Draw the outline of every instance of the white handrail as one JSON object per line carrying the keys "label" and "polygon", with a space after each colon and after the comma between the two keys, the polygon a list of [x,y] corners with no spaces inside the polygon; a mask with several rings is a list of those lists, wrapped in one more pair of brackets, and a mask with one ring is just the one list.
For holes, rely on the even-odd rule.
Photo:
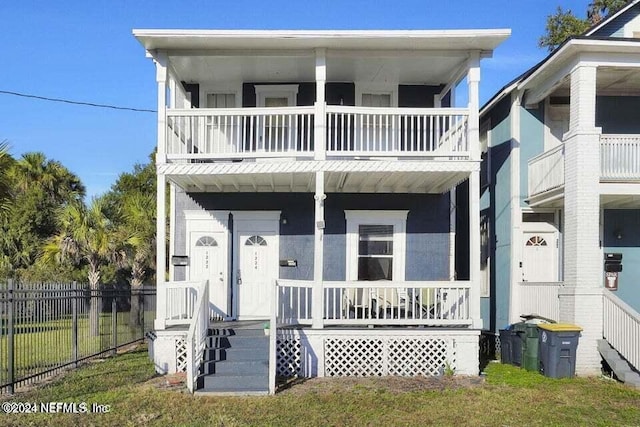
{"label": "white handrail", "polygon": [[640,135],[636,134],[603,134],[600,138],[600,148],[601,178],[604,180],[636,180],[640,179]]}
{"label": "white handrail", "polygon": [[564,183],[564,143],[552,149],[544,152],[528,161],[528,193],[529,197],[553,189],[561,187]]}
{"label": "white handrail", "polygon": [[520,282],[519,299],[518,315],[536,314],[553,320],[558,321],[560,308],[558,293],[559,288],[563,287],[563,282]]}
{"label": "white handrail", "polygon": [[186,382],[189,391],[193,393],[196,385],[206,345],[209,323],[209,312],[208,308],[209,298],[209,290],[208,281],[201,282],[197,290],[197,300],[186,339],[187,353],[187,365]]}
{"label": "white handrail", "polygon": [[164,293],[164,303],[160,315],[163,316],[166,325],[189,325],[192,319],[197,299],[197,289],[201,282],[192,282],[182,281],[180,282],[166,282],[165,286],[159,291]]}
{"label": "white handrail", "polygon": [[605,289],[603,292],[603,336],[612,347],[617,351],[632,365],[637,369],[640,369],[640,313],[639,313],[610,291]]}

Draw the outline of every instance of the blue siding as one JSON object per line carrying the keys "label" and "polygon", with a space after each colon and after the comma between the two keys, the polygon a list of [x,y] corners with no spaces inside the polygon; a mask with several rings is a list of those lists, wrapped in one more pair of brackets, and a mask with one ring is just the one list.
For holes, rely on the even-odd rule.
{"label": "blue siding", "polygon": [[488,318],[483,316],[484,327],[495,332],[506,325],[508,321],[510,294],[510,269],[511,197],[511,156],[510,97],[506,97],[493,107],[486,117],[491,120],[491,138],[489,152],[491,166],[490,175],[491,184],[489,190],[489,206],[491,258],[490,308],[481,312],[486,316],[488,310]]}
{"label": "blue siding", "polygon": [[532,158],[540,154],[544,151],[544,110],[540,102],[540,107],[536,109],[527,109],[521,106],[520,113],[520,206],[524,207],[529,205],[525,202],[528,194],[528,161]]}
{"label": "blue siding", "polygon": [[624,37],[624,26],[629,22],[640,15],[640,4],[637,4],[629,10],[619,16],[615,19],[605,25],[600,29],[592,35],[598,37]]}
{"label": "blue siding", "polygon": [[[328,194],[325,203],[324,280],[346,280],[345,256],[346,252],[346,223],[344,210],[409,210],[407,221],[407,244],[405,276],[407,280],[447,280],[449,273],[449,195],[387,194]],[[298,267],[280,267],[280,278],[304,280],[313,279],[314,249],[314,208],[313,193],[178,193],[176,199],[176,248],[185,248],[185,221],[181,212],[187,209],[222,210],[280,210],[288,224],[280,224],[280,259],[297,259]],[[176,267],[176,279],[184,279],[184,272]]]}
{"label": "blue siding", "polygon": [[[622,253],[623,257],[623,270],[619,276],[619,286],[616,295],[622,299],[640,313],[640,209],[614,209],[616,210],[604,210],[604,229],[603,233],[604,241],[604,252]],[[618,230],[623,238],[617,239],[616,235]]]}

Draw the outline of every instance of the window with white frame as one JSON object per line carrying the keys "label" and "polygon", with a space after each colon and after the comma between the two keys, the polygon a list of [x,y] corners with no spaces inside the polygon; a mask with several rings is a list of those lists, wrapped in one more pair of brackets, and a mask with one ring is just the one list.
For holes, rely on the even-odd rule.
{"label": "window with white frame", "polygon": [[406,219],[409,211],[345,211],[347,223],[347,280],[384,280],[403,281],[405,276]]}

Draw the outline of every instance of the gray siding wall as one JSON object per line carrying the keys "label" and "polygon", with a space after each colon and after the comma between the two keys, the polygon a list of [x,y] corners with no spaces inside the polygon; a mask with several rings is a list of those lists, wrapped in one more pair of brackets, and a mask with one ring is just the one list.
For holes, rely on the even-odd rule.
{"label": "gray siding wall", "polygon": [[594,32],[594,36],[599,37],[624,37],[624,28],[625,24],[640,15],[640,4],[636,5],[626,12],[622,14],[612,21],[604,26],[595,33]]}
{"label": "gray siding wall", "polygon": [[596,126],[602,127],[602,133],[607,134],[640,134],[640,97],[636,96],[598,96],[596,100]]}
{"label": "gray siding wall", "polygon": [[[447,280],[449,273],[449,195],[383,194],[328,194],[325,203],[324,280],[345,280],[346,226],[344,210],[408,210],[407,227],[406,280]],[[174,249],[176,254],[185,254],[186,244],[184,210],[280,210],[288,224],[280,224],[280,259],[297,259],[298,267],[280,267],[280,278],[306,280],[313,279],[314,249],[314,202],[312,193],[188,193],[178,190],[176,194],[176,208]],[[184,280],[184,268],[175,267],[176,280]]]}

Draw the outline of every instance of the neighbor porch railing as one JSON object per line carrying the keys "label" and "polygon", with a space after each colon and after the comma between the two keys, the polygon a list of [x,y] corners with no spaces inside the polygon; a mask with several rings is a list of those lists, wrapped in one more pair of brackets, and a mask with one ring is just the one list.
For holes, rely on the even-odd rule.
{"label": "neighbor porch railing", "polygon": [[[465,281],[443,282],[420,282],[354,281],[338,282],[324,281],[323,285],[324,293],[323,320],[324,325],[426,325],[434,326],[455,325],[468,325],[472,323],[470,312],[470,282]],[[276,280],[276,303],[277,313],[276,320],[278,325],[308,325],[312,323],[313,281]]]}
{"label": "neighbor porch railing", "polygon": [[640,315],[632,308],[618,297],[611,292],[605,289],[603,292],[603,336],[613,348],[617,351],[632,365],[638,370],[640,367]]}
{"label": "neighbor porch railing", "polygon": [[197,296],[192,314],[186,339],[186,356],[187,366],[186,381],[189,391],[193,392],[196,386],[198,377],[204,354],[209,325],[209,290],[208,281],[202,281],[195,289]]}
{"label": "neighbor porch railing", "polygon": [[521,282],[519,285],[519,300],[518,315],[522,315],[535,314],[557,321],[559,320],[559,303],[558,292],[559,288],[563,286],[563,282]]}
{"label": "neighbor porch railing", "polygon": [[533,158],[528,163],[528,193],[529,197],[560,187],[564,185],[564,144],[562,144]]}
{"label": "neighbor porch railing", "polygon": [[237,158],[297,156],[313,157],[313,121],[314,107],[283,107],[277,108],[190,109],[167,109],[166,155],[169,160],[189,159],[193,160]]}
{"label": "neighbor porch railing", "polygon": [[380,108],[341,106],[327,106],[327,156],[414,156],[463,157],[468,156],[467,126],[469,110],[448,108]]}
{"label": "neighbor porch railing", "polygon": [[627,180],[629,179],[640,180],[640,135],[636,134],[608,134],[600,136],[600,145],[601,149],[600,153],[601,161],[601,179],[606,180]]}

